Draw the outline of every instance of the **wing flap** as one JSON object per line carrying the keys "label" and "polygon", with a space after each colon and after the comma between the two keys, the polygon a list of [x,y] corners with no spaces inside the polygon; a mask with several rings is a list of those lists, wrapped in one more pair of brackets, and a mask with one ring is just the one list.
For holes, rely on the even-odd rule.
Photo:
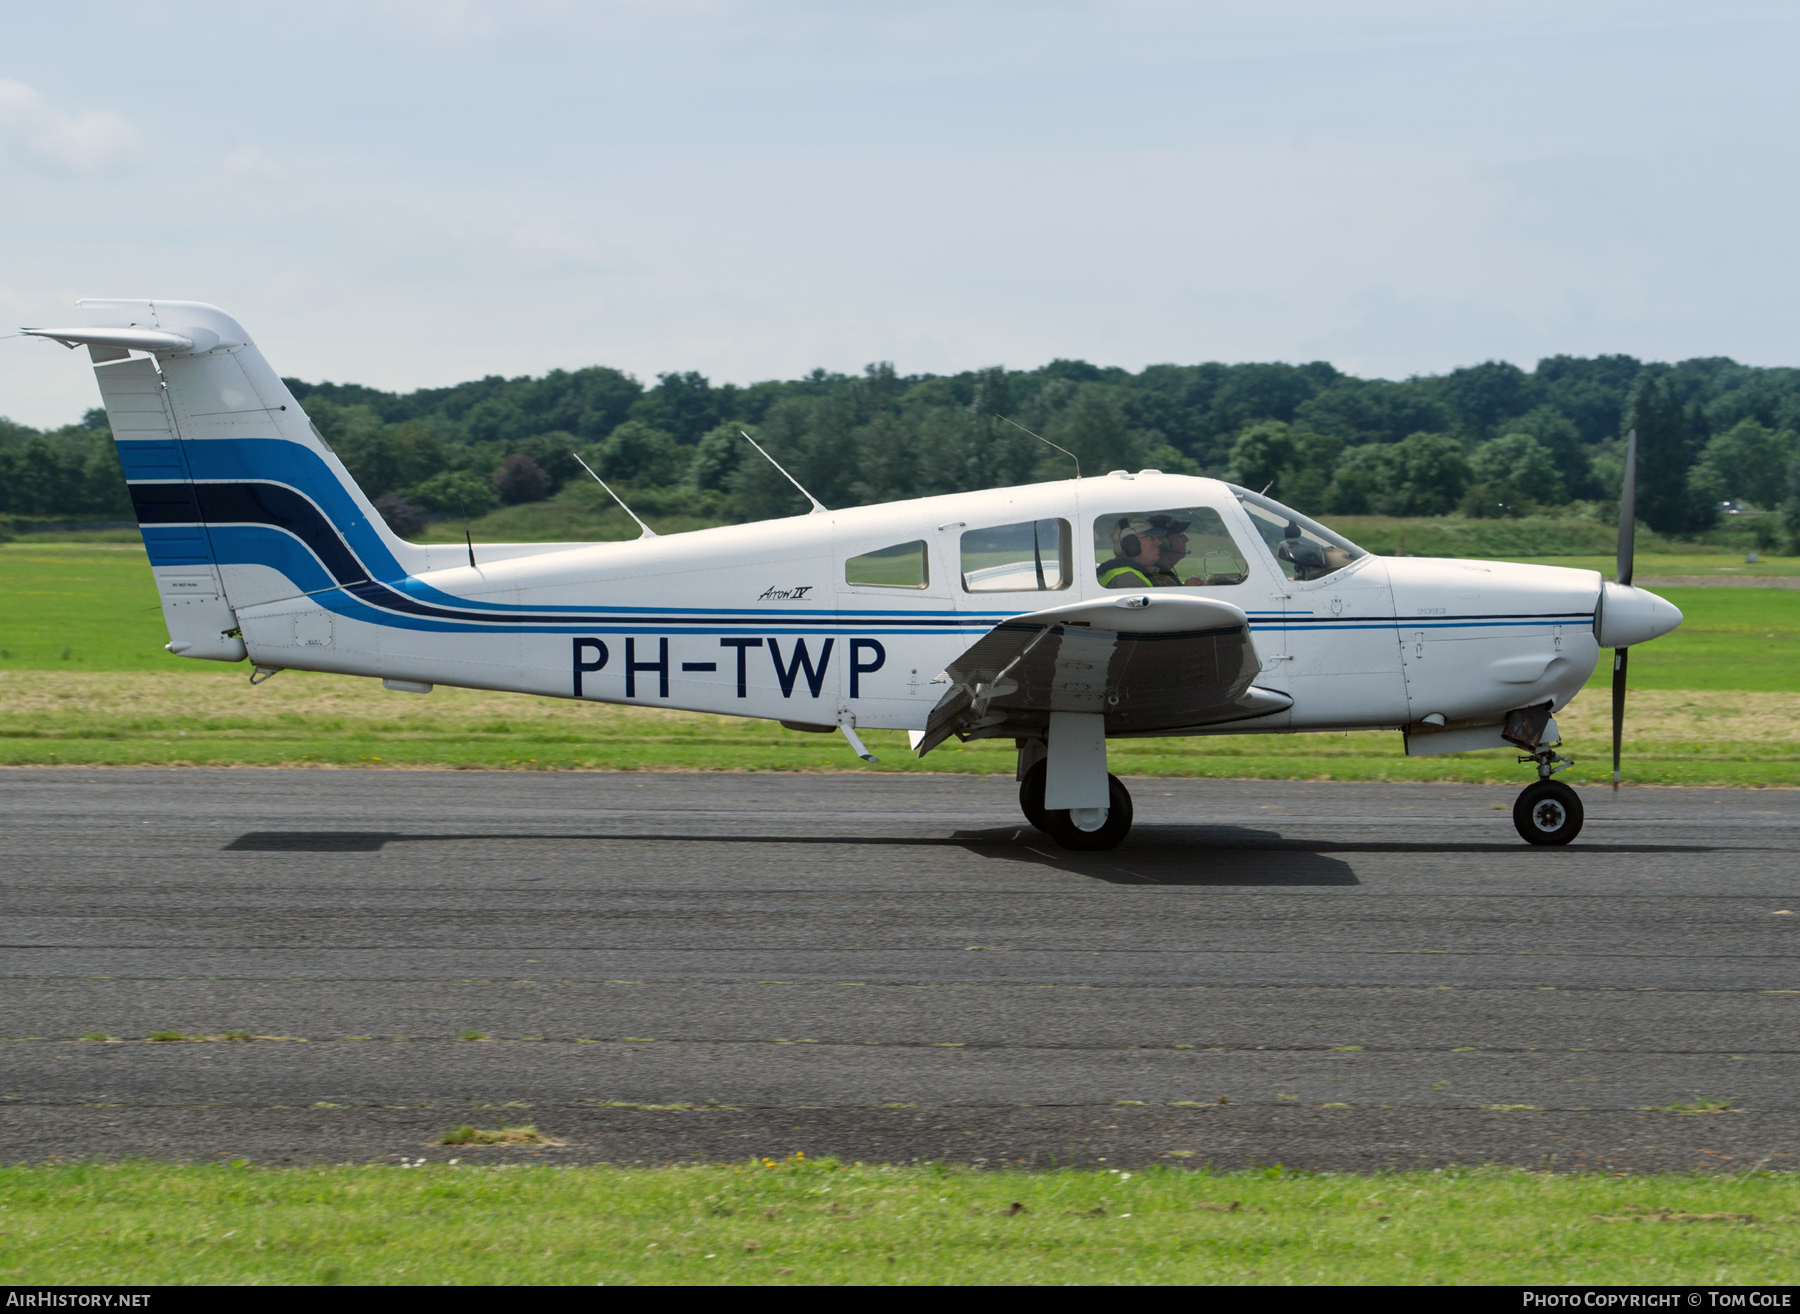
{"label": "wing flap", "polygon": [[1244,611],[1226,602],[1193,596],[1144,594],[1069,605],[1011,618],[987,633],[946,669],[952,686],[932,712],[917,751],[922,755],[950,738],[1033,737],[1044,735],[1052,711],[1103,714],[1107,736],[1155,733],[1267,715],[1292,705],[1285,695],[1251,686],[1261,665]]}

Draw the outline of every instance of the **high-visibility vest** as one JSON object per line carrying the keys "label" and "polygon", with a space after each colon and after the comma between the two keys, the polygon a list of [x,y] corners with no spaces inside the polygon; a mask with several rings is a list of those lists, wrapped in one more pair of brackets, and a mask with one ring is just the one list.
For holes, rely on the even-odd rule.
{"label": "high-visibility vest", "polygon": [[1104,588],[1146,588],[1155,587],[1153,580],[1139,565],[1123,558],[1115,557],[1102,565],[1099,570],[1099,582]]}

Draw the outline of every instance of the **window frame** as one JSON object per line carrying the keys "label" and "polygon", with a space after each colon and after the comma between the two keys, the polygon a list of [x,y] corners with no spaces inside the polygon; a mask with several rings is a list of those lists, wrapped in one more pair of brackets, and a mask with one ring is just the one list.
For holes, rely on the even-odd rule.
{"label": "window frame", "polygon": [[[1261,545],[1276,578],[1287,588],[1309,588],[1336,580],[1343,574],[1376,555],[1356,544],[1346,536],[1267,496],[1237,485],[1226,483],[1241,514],[1248,523],[1256,541]],[[1343,565],[1313,579],[1290,578],[1275,548],[1264,535],[1251,508],[1251,504],[1287,518],[1328,545],[1354,553]]]}
{"label": "window frame", "polygon": [[[1141,503],[1092,513],[1091,545],[1096,555],[1089,569],[1088,584],[1102,594],[1120,592],[1100,582],[1098,573],[1105,560],[1098,556],[1099,526],[1110,518],[1133,515],[1154,515],[1206,511],[1213,514],[1244,567],[1243,579],[1231,584],[1184,584],[1156,586],[1162,589],[1236,589],[1251,584],[1256,574],[1251,553],[1245,551],[1245,545],[1238,537],[1245,527],[1241,522],[1237,530],[1233,530],[1233,509],[1241,513],[1242,509],[1234,500],[1228,507],[1201,500],[1182,506],[1165,507],[1160,506],[1144,511]],[[1260,534],[1254,534],[1255,542],[1264,544]]]}
{"label": "window frame", "polygon": [[[922,536],[866,551],[847,553],[843,559],[843,572],[840,587],[855,590],[877,590],[884,592],[928,593],[932,586],[932,573],[930,565],[931,547],[928,537]],[[922,580],[919,584],[887,584],[863,581],[854,581],[849,578],[851,563],[859,559],[873,556],[878,553],[915,545],[919,546]]]}
{"label": "window frame", "polygon": [[[1074,549],[1075,531],[1073,522],[1064,515],[1035,516],[1027,521],[1008,521],[987,525],[964,526],[957,535],[954,550],[956,554],[957,576],[962,594],[968,596],[1066,593],[1075,587]],[[964,561],[963,542],[969,535],[1006,529],[1016,526],[1035,525],[1049,522],[1058,526],[1058,539],[1055,556],[1060,582],[1056,585],[1044,588],[971,588],[969,582],[970,572],[963,569]]]}

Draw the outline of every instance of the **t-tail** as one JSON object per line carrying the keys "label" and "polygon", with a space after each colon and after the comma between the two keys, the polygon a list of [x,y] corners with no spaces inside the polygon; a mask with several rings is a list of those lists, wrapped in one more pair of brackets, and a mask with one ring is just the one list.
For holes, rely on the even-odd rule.
{"label": "t-tail", "polygon": [[85,324],[78,328],[26,328],[25,333],[88,347],[153,571],[169,634],[168,651],[189,657],[237,662],[247,656],[235,613],[245,607],[373,581],[396,581],[426,567],[430,552],[395,536],[242,327],[211,304],[178,301],[86,300],[78,302]]}

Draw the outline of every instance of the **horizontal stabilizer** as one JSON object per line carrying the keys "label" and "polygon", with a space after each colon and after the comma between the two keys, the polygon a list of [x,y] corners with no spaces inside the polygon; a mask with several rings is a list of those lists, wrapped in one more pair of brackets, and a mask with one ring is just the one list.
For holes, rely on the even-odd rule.
{"label": "horizontal stabilizer", "polygon": [[209,351],[220,346],[241,346],[243,343],[222,343],[219,334],[198,326],[184,328],[181,332],[133,328],[22,328],[22,334],[54,340],[72,349],[79,345],[166,354],[191,354]]}

